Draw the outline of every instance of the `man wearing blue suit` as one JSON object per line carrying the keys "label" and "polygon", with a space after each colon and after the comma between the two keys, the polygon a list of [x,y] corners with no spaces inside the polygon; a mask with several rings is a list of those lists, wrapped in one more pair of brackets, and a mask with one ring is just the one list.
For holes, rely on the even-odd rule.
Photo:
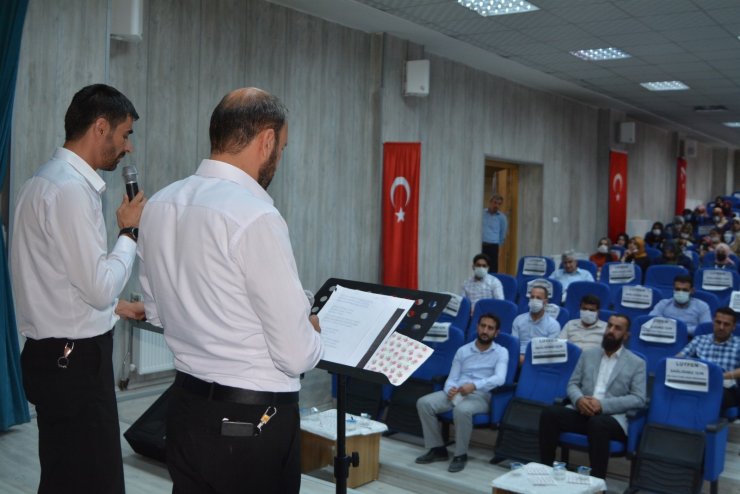
{"label": "man wearing blue suit", "polygon": [[630,319],[627,315],[616,314],[609,317],[601,348],[592,348],[583,351],[569,382],[566,390],[573,407],[552,406],[543,410],[540,419],[540,451],[542,463],[549,465],[554,461],[559,436],[563,432],[573,432],[588,435],[589,455],[593,476],[605,479],[609,457],[609,442],[613,440],[626,441],[627,425],[626,412],[643,407],[646,402],[646,365],[644,360],[622,346],[629,338]]}

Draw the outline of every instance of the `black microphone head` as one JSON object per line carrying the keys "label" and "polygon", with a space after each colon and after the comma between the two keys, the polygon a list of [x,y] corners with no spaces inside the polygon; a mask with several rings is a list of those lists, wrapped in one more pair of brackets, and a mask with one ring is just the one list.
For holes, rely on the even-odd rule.
{"label": "black microphone head", "polygon": [[125,165],[122,169],[122,175],[124,179],[124,182],[137,182],[137,168],[133,165]]}

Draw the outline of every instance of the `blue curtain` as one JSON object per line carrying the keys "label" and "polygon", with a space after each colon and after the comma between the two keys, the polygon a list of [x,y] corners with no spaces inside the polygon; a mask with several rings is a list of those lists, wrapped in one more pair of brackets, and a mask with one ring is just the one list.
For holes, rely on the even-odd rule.
{"label": "blue curtain", "polygon": [[[28,405],[23,390],[21,378],[18,335],[16,325],[5,243],[1,234],[0,237],[0,430],[6,430],[13,425],[30,421]],[[12,112],[21,40],[28,0],[3,0],[3,5],[0,22],[0,91],[0,184],[4,183],[10,169],[10,145]]]}

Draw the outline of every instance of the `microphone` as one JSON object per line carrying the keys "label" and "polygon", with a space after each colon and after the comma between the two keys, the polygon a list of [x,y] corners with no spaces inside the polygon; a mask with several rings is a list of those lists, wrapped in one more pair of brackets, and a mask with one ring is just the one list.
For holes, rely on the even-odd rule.
{"label": "microphone", "polygon": [[127,165],[122,168],[122,173],[125,184],[127,196],[128,196],[129,200],[132,200],[139,190],[138,184],[137,171],[136,167],[133,165]]}

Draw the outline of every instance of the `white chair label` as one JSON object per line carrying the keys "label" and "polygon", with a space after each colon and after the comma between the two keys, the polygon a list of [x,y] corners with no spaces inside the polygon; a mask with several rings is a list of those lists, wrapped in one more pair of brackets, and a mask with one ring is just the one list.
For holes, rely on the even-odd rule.
{"label": "white chair label", "polygon": [[632,282],[635,278],[635,269],[634,264],[630,263],[609,264],[609,284],[622,284]]}
{"label": "white chair label", "polygon": [[709,270],[703,272],[702,289],[710,291],[721,291],[726,289],[732,287],[733,283],[732,273],[729,271],[718,269],[720,270]]}
{"label": "white chair label", "polygon": [[653,296],[653,290],[650,288],[638,285],[630,285],[622,287],[621,301],[621,305],[625,307],[641,309],[648,309],[652,306]]}
{"label": "white chair label", "polygon": [[554,338],[534,338],[531,340],[532,360],[532,365],[555,363],[564,363],[568,361],[567,342],[568,341]]}
{"label": "white chair label", "polygon": [[668,318],[654,317],[641,326],[640,339],[644,341],[668,344],[675,343],[677,338],[677,324],[676,320]]}
{"label": "white chair label", "polygon": [[736,312],[740,312],[740,291],[734,291],[731,293],[730,304],[729,303],[730,307],[731,308]]}
{"label": "white chair label", "polygon": [[463,297],[461,295],[455,294],[448,292],[443,292],[451,296],[449,301],[447,305],[443,311],[443,313],[450,315],[452,317],[456,317],[458,314],[459,308]]}
{"label": "white chair label", "polygon": [[538,279],[530,280],[527,284],[527,296],[528,298],[533,284],[541,285],[545,285],[548,293],[548,299],[551,299],[553,296],[553,284],[548,280],[544,278],[536,278]]}
{"label": "white chair label", "polygon": [[702,392],[708,392],[709,388],[709,369],[708,365],[702,362],[686,359],[669,358],[666,362],[666,369],[665,386],[677,389]]}
{"label": "white chair label", "polygon": [[451,323],[448,322],[444,323],[440,323],[438,322],[433,324],[429,330],[424,337],[422,341],[435,343],[440,342],[446,342],[449,338],[449,330]]}
{"label": "white chair label", "polygon": [[529,257],[524,260],[522,275],[533,276],[544,276],[547,270],[547,266],[545,258],[539,257]]}

